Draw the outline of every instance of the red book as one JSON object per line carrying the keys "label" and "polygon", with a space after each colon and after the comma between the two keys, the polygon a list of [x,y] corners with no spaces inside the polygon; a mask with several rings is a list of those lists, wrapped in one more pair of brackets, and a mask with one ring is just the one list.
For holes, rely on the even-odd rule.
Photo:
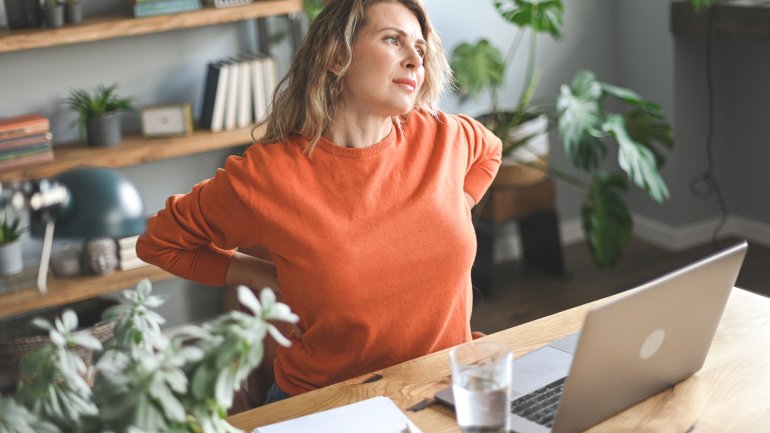
{"label": "red book", "polygon": [[52,137],[51,133],[43,133],[41,134],[26,135],[14,138],[4,139],[0,139],[0,150],[11,149],[22,147],[33,146],[42,143],[51,141]]}
{"label": "red book", "polygon": [[50,126],[49,119],[37,113],[29,113],[27,114],[0,119],[0,139],[9,139],[32,134],[39,134],[49,132]]}

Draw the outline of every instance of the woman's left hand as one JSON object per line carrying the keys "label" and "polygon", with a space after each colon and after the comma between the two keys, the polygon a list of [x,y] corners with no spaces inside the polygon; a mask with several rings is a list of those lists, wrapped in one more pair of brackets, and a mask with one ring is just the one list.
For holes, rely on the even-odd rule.
{"label": "woman's left hand", "polygon": [[464,192],[464,195],[469,207],[470,208],[472,209],[476,204],[474,199],[466,192]]}

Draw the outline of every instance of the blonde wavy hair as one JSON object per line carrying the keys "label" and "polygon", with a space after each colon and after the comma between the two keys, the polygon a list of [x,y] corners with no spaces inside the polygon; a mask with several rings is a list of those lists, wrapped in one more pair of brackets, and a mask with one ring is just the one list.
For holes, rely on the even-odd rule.
{"label": "blonde wavy hair", "polygon": [[[288,73],[282,78],[274,95],[270,112],[261,124],[266,126],[265,133],[255,141],[262,144],[281,142],[298,135],[306,138],[309,142],[304,153],[311,154],[321,137],[329,131],[341,98],[343,79],[352,62],[352,48],[358,31],[366,25],[366,11],[376,3],[389,2],[401,4],[414,13],[421,27],[423,37],[427,43],[427,51],[424,58],[425,80],[416,97],[415,108],[424,109],[436,116],[438,111],[435,105],[441,95],[451,84],[451,70],[447,61],[440,38],[433,30],[421,0],[331,0],[312,24],[301,46],[295,55]],[[337,65],[342,65],[338,74],[332,74],[329,69]]]}

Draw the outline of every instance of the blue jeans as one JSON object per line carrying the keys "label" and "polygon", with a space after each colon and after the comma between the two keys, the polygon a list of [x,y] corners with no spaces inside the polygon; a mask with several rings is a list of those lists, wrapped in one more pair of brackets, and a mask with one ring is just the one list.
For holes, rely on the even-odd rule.
{"label": "blue jeans", "polygon": [[275,382],[274,382],[270,389],[268,390],[264,404],[268,404],[282,400],[291,397],[279,388]]}

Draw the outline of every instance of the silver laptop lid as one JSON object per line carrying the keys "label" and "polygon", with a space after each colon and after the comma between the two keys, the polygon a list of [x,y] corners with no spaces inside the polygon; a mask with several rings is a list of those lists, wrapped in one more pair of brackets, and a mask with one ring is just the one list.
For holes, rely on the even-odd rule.
{"label": "silver laptop lid", "polygon": [[557,433],[578,432],[688,377],[700,369],[703,364],[730,293],[734,285],[748,245],[744,242],[625,293],[621,298],[592,309],[586,318],[552,431]]}

